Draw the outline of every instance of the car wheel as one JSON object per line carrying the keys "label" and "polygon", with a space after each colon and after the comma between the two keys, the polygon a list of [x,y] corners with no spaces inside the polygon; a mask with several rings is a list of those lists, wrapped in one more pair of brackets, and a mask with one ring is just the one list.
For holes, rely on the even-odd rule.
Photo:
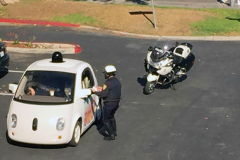
{"label": "car wheel", "polygon": [[76,147],[79,143],[81,136],[81,123],[78,121],[75,126],[73,133],[72,138],[69,144],[69,146],[74,147]]}
{"label": "car wheel", "polygon": [[9,137],[8,132],[7,130],[6,132],[6,138],[8,143],[14,145],[15,143],[15,141],[14,141]]}

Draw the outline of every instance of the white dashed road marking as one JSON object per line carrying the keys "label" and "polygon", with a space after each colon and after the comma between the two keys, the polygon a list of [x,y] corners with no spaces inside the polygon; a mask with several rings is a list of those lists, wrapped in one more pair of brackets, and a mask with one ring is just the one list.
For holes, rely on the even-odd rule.
{"label": "white dashed road marking", "polygon": [[24,73],[24,71],[12,70],[8,70],[8,72],[17,73]]}
{"label": "white dashed road marking", "polygon": [[7,96],[13,96],[15,94],[9,93],[0,93],[0,95]]}

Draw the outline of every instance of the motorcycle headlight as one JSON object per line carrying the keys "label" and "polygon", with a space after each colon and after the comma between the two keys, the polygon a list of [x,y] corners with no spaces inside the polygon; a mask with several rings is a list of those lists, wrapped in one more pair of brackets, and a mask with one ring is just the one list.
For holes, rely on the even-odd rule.
{"label": "motorcycle headlight", "polygon": [[17,118],[16,114],[12,114],[11,117],[11,127],[14,128],[17,126]]}
{"label": "motorcycle headlight", "polygon": [[63,118],[59,118],[57,122],[56,128],[58,131],[62,131],[64,128],[65,124],[65,120]]}
{"label": "motorcycle headlight", "polygon": [[166,44],[164,47],[164,50],[167,50],[168,48],[168,46]]}
{"label": "motorcycle headlight", "polygon": [[168,63],[167,66],[172,66],[173,63]]}

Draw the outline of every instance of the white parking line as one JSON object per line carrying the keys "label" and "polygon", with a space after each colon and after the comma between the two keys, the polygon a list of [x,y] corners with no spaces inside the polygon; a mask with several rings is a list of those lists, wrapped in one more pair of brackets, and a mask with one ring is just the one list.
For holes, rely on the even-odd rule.
{"label": "white parking line", "polygon": [[11,70],[8,70],[8,72],[17,73],[24,73],[24,71]]}
{"label": "white parking line", "polygon": [[7,96],[14,96],[14,94],[12,93],[0,93],[0,95]]}

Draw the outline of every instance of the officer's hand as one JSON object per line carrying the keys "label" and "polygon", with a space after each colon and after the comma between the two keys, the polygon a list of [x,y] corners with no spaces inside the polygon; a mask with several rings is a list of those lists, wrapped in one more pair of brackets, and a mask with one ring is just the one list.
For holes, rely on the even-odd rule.
{"label": "officer's hand", "polygon": [[101,92],[102,90],[102,86],[98,86],[97,89],[97,90]]}
{"label": "officer's hand", "polygon": [[92,87],[94,88],[91,88],[91,92],[94,93],[94,92],[98,92],[98,89],[96,87]]}
{"label": "officer's hand", "polygon": [[91,92],[94,93],[96,91],[95,88],[91,88]]}

